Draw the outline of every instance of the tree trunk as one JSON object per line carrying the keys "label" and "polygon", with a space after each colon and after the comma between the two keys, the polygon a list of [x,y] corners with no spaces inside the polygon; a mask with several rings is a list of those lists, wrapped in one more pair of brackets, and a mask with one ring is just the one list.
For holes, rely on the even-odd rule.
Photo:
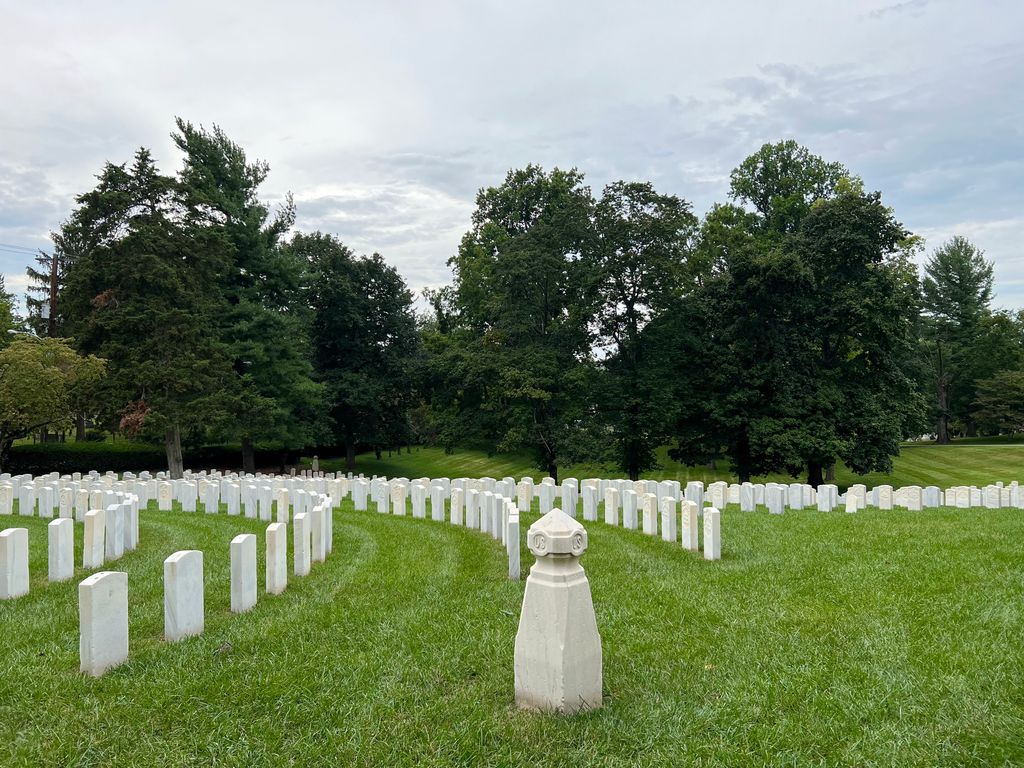
{"label": "tree trunk", "polygon": [[808,481],[807,479],[808,484],[815,488],[823,484],[822,471],[822,466],[820,463],[811,461],[807,463]]}
{"label": "tree trunk", "polygon": [[379,446],[375,446],[375,456],[378,461],[382,459],[382,451],[380,446],[378,445]]}
{"label": "tree trunk", "polygon": [[255,474],[256,470],[255,453],[253,440],[249,437],[243,437],[241,441],[242,467],[244,473]]}
{"label": "tree trunk", "polygon": [[76,415],[75,430],[75,441],[85,441],[86,437],[86,418],[84,413],[80,413]]}
{"label": "tree trunk", "polygon": [[831,483],[835,482],[835,464],[834,462],[828,466],[826,470],[826,482]]}
{"label": "tree trunk", "polygon": [[710,471],[717,471],[717,461],[713,459],[707,463],[706,468]]}
{"label": "tree trunk", "polygon": [[13,443],[13,439],[5,438],[0,438],[0,471],[4,471],[8,464],[10,452]]}
{"label": "tree trunk", "polygon": [[168,469],[171,479],[180,479],[183,475],[183,460],[181,446],[180,427],[176,423],[165,431],[165,448],[168,465]]}
{"label": "tree trunk", "polygon": [[939,378],[937,392],[937,403],[938,415],[936,429],[936,442],[939,444],[951,444],[949,430],[949,382],[943,377]]}
{"label": "tree trunk", "polygon": [[352,437],[352,435],[348,435],[345,439],[345,469],[350,472],[355,472],[355,441]]}
{"label": "tree trunk", "polygon": [[557,463],[552,459],[548,459],[548,475],[554,479],[556,485],[558,485],[558,472]]}

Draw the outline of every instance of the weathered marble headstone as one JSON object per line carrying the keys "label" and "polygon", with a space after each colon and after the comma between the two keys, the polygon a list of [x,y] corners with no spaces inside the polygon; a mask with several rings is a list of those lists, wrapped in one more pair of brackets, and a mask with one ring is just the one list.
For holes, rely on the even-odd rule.
{"label": "weathered marble headstone", "polygon": [[704,510],[704,558],[707,560],[717,560],[721,558],[720,511],[713,507],[709,507]]}
{"label": "weathered marble headstone", "polygon": [[105,550],[105,535],[106,523],[104,510],[100,509],[87,511],[84,517],[83,546],[83,568],[88,569],[98,568],[103,565]]}
{"label": "weathered marble headstone", "polygon": [[305,576],[309,574],[311,569],[311,528],[308,513],[296,513],[293,519],[293,526],[292,531],[294,539],[293,544],[293,571],[296,576]]}
{"label": "weathered marble headstone", "polygon": [[665,496],[661,498],[660,506],[662,539],[665,541],[675,542],[678,538],[678,532],[676,502],[671,496]]}
{"label": "weathered marble headstone", "polygon": [[80,672],[97,677],[128,659],[128,606],[127,573],[106,571],[93,574],[79,583],[80,657]]}
{"label": "weathered marble headstone", "polygon": [[691,481],[687,483],[685,491],[685,498],[696,503],[699,510],[704,506],[704,485],[702,481]]}
{"label": "weathered marble headstone", "polygon": [[74,573],[74,523],[72,519],[61,517],[49,523],[47,527],[48,537],[48,581],[54,583],[64,581],[72,577]]}
{"label": "weathered marble headstone", "polygon": [[642,511],[643,517],[642,526],[644,535],[656,536],[658,532],[658,517],[657,494],[647,493],[642,496]]}
{"label": "weathered marble headstone", "polygon": [[955,505],[958,508],[969,508],[972,506],[970,489],[965,486],[959,486],[954,489]]}
{"label": "weathered marble headstone", "polygon": [[39,491],[39,499],[38,503],[39,511],[39,517],[49,519],[54,518],[54,510],[57,504],[57,499],[55,487],[50,486],[43,486]]}
{"label": "weathered marble headstone", "polygon": [[877,487],[877,507],[881,510],[892,510],[893,506],[893,488],[889,485],[882,485]]}
{"label": "weathered marble headstone", "polygon": [[726,496],[728,489],[728,484],[721,481],[716,481],[709,485],[707,491],[707,499],[711,505],[720,508],[725,506],[726,502]]}
{"label": "weathered marble headstone", "polygon": [[106,561],[113,561],[118,559],[123,555],[124,531],[125,522],[122,508],[119,503],[107,505],[104,518],[105,524],[105,533],[104,544]]}
{"label": "weathered marble headstone", "polygon": [[309,513],[310,533],[311,542],[310,557],[311,563],[324,562],[327,554],[327,508],[322,504],[314,507]]}
{"label": "weathered marble headstone", "polygon": [[613,487],[607,487],[604,496],[604,520],[606,524],[617,527],[619,520],[619,491]]}
{"label": "weathered marble headstone", "polygon": [[[539,500],[539,511],[542,516],[552,509],[555,495],[555,488],[553,479],[549,478],[545,478],[541,485],[536,488],[536,492]],[[551,479],[551,483],[546,482]]]}
{"label": "weathered marble headstone", "polygon": [[582,505],[583,517],[584,521],[593,522],[597,521],[598,490],[596,486],[588,484],[584,484],[580,490]]}
{"label": "weathered marble headstone", "polygon": [[287,586],[287,525],[280,523],[271,523],[266,530],[266,552],[265,571],[266,593],[271,594],[281,594]]}
{"label": "weathered marble headstone", "polygon": [[1000,507],[1001,497],[1000,490],[997,486],[989,485],[982,488],[983,502],[983,506],[988,509],[997,509]]}
{"label": "weathered marble headstone", "polygon": [[431,519],[436,522],[444,522],[445,518],[445,500],[446,496],[444,487],[440,485],[436,485],[432,484],[430,488],[430,499]]}
{"label": "weathered marble headstone", "polygon": [[204,598],[203,553],[198,550],[183,550],[171,554],[164,562],[164,639],[169,642],[175,642],[190,636],[201,634],[204,628],[205,615]]}
{"label": "weathered marble headstone", "polygon": [[242,613],[251,609],[257,602],[257,544],[255,534],[237,534],[230,543],[230,602],[231,612]]}
{"label": "weathered marble headstone", "polygon": [[754,486],[749,483],[742,483],[739,489],[739,502],[740,510],[744,512],[752,512],[756,510],[754,491]]}
{"label": "weathered marble headstone", "polygon": [[682,547],[689,551],[698,551],[699,547],[698,538],[699,538],[698,525],[698,509],[696,503],[685,498],[681,503],[681,531]]}
{"label": "weathered marble headstone", "polygon": [[517,485],[517,507],[520,512],[527,512],[531,510],[534,492],[534,486],[532,478],[523,478]]}
{"label": "weathered marble headstone", "polygon": [[563,481],[561,488],[562,511],[574,518],[576,517],[577,506],[578,502],[578,488],[576,480],[571,478]]}
{"label": "weathered marble headstone", "polygon": [[[158,509],[161,511],[169,511],[172,509],[173,497],[173,485],[169,482],[160,482],[158,489]],[[95,506],[90,500],[90,505]]]}
{"label": "weathered marble headstone", "polygon": [[24,516],[34,516],[36,501],[36,493],[35,484],[26,482],[21,484],[19,491],[19,515]]}
{"label": "weathered marble headstone", "polygon": [[464,507],[465,491],[461,488],[453,488],[451,492],[450,509],[450,520],[452,525],[463,525],[464,521]]}
{"label": "weathered marble headstone", "polygon": [[784,491],[776,484],[766,485],[765,492],[765,499],[766,505],[770,514],[779,515],[784,513],[785,504]]}
{"label": "weathered marble headstone", "polygon": [[478,529],[480,518],[480,499],[482,492],[471,488],[466,493],[466,507],[465,526],[471,529]]}
{"label": "weathered marble headstone", "polygon": [[0,599],[14,599],[29,593],[29,559],[28,528],[8,528],[0,532]]}
{"label": "weathered marble headstone", "polygon": [[636,530],[638,526],[638,514],[637,507],[639,499],[635,491],[631,489],[626,489],[622,495],[623,523],[623,527],[629,530]]}
{"label": "weathered marble headstone", "polygon": [[427,490],[426,486],[418,482],[411,483],[410,492],[412,512],[412,516],[417,519],[426,519],[426,504]]}
{"label": "weathered marble headstone", "polygon": [[73,518],[74,514],[73,508],[74,494],[71,488],[66,487],[61,489],[59,496],[59,517],[69,519]]}
{"label": "weathered marble headstone", "polygon": [[13,510],[13,506],[14,490],[12,485],[4,484],[0,486],[0,515],[11,515]]}
{"label": "weathered marble headstone", "polygon": [[602,650],[589,585],[579,560],[587,545],[587,535],[582,525],[560,510],[554,508],[530,527],[526,538],[529,548],[536,558],[527,580],[514,654],[515,701],[518,707],[546,712],[571,713],[602,707]]}
{"label": "weathered marble headstone", "polygon": [[519,580],[521,576],[519,522],[518,508],[515,511],[510,513],[508,519],[506,540],[505,544],[509,563],[508,574],[509,580]]}

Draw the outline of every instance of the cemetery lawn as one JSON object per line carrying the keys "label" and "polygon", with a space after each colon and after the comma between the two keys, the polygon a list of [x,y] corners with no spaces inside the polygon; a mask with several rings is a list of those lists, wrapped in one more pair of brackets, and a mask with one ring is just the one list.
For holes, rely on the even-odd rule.
{"label": "cemetery lawn", "polygon": [[[236,516],[143,512],[140,547],[114,566],[129,573],[130,662],[95,681],[78,674],[77,584],[84,572],[64,584],[46,584],[46,520],[0,516],[0,527],[28,527],[31,535],[31,594],[0,604],[0,764],[103,766],[182,765],[538,765],[1024,765],[1024,515],[1015,510],[765,514],[726,509],[722,517],[723,560],[713,563],[644,534],[588,523],[590,546],[582,561],[590,579],[604,652],[605,708],[570,718],[522,713],[513,708],[513,647],[524,583],[507,581],[502,547],[482,534],[429,521],[354,511],[348,502],[334,514],[334,554],[276,598],[261,594],[257,607],[243,617],[229,613],[229,540],[238,532],[258,532],[261,589],[265,525]],[[162,560],[185,547],[205,552],[206,633],[172,646],[162,642]],[[81,562],[81,525],[76,525],[76,562]]]}
{"label": "cemetery lawn", "polygon": [[[909,443],[902,446],[901,455],[894,460],[894,471],[890,474],[876,473],[857,475],[841,465],[837,467],[836,482],[842,490],[854,483],[863,483],[870,487],[887,483],[896,487],[907,485],[936,485],[944,489],[953,485],[979,485],[1020,479],[1024,462],[1024,442],[966,440],[948,446],[925,443]],[[369,476],[376,474],[392,477],[514,477],[533,476],[538,483],[543,476],[526,454],[507,454],[489,455],[483,451],[460,448],[448,455],[440,448],[414,448],[411,453],[395,453],[377,460],[371,452],[357,456],[356,470]],[[644,479],[677,480],[684,484],[690,480],[736,482],[736,476],[730,473],[724,461],[719,471],[688,467],[669,459],[666,447],[657,452],[662,468],[642,474]],[[560,477],[623,477],[614,467],[585,464],[565,467],[560,470]],[[754,482],[794,482],[790,475],[778,474],[753,479]],[[343,459],[320,461],[321,468],[330,471],[343,470]],[[303,463],[310,465],[308,456]]]}

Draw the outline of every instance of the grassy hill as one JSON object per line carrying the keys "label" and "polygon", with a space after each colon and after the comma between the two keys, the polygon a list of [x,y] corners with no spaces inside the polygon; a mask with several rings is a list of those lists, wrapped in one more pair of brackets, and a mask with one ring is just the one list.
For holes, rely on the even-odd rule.
{"label": "grassy hill", "polygon": [[[855,475],[843,466],[837,468],[836,481],[843,488],[854,483],[904,485],[982,485],[998,481],[1024,480],[1024,443],[966,441],[947,446],[924,443],[905,444],[891,474]],[[368,475],[379,474],[391,477],[476,477],[533,476],[536,480],[543,476],[527,455],[488,455],[481,451],[460,449],[448,455],[441,448],[413,448],[411,453],[394,454],[376,461],[372,453],[357,456],[357,471]],[[707,482],[736,479],[723,464],[720,471],[687,467],[669,459],[665,448],[659,451],[661,469],[643,475],[653,479],[700,480]],[[610,466],[579,465],[561,468],[561,477],[621,477],[623,473]],[[342,469],[341,460],[321,461],[322,469]],[[759,480],[793,481],[788,475],[773,475]]]}

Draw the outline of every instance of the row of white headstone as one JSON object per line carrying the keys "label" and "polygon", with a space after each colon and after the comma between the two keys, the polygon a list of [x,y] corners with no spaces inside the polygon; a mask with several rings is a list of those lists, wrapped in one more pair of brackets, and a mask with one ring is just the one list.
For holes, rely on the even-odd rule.
{"label": "row of white headstone", "polygon": [[[133,496],[118,495],[120,499],[103,510],[91,510],[84,515],[83,548],[82,566],[86,569],[100,568],[105,562],[118,560],[125,552],[137,549],[139,541],[139,519],[138,500]],[[0,599],[13,599],[28,593],[30,584],[29,569],[29,547],[28,528],[8,528],[0,532]],[[64,517],[52,520],[47,527],[48,553],[48,582],[59,582],[71,578],[74,573],[74,546],[75,536],[73,519]]]}
{"label": "row of white headstone", "polygon": [[117,493],[131,493],[138,497],[140,505],[145,509],[154,499],[161,511],[170,511],[176,501],[183,511],[196,511],[201,507],[206,513],[219,513],[223,504],[228,514],[270,521],[274,510],[310,511],[315,494],[328,494],[338,499],[348,493],[348,479],[329,477],[289,477],[204,473],[187,473],[183,479],[169,480],[142,473],[137,477],[127,472],[121,480],[112,474],[91,473],[83,477],[59,476],[55,473],[38,477],[0,475],[0,514],[12,515],[16,501],[19,516],[72,517],[81,523],[86,511],[97,508],[106,509]]}
{"label": "row of white headstone", "polygon": [[[104,571],[90,576],[79,584],[80,652],[80,670],[96,677],[128,660],[128,615],[127,572]],[[181,550],[164,559],[164,639],[168,642],[176,642],[202,633],[205,628],[205,597],[203,552],[199,550]],[[323,562],[333,550],[333,532],[332,499],[322,495],[309,512],[297,512],[291,520],[294,546],[293,565],[294,575],[301,577],[309,574],[313,563]],[[245,613],[257,604],[257,538],[255,534],[245,533],[235,536],[230,543],[230,604],[232,613]],[[265,591],[269,594],[280,594],[287,588],[287,522],[273,522],[268,525],[265,534]]]}

